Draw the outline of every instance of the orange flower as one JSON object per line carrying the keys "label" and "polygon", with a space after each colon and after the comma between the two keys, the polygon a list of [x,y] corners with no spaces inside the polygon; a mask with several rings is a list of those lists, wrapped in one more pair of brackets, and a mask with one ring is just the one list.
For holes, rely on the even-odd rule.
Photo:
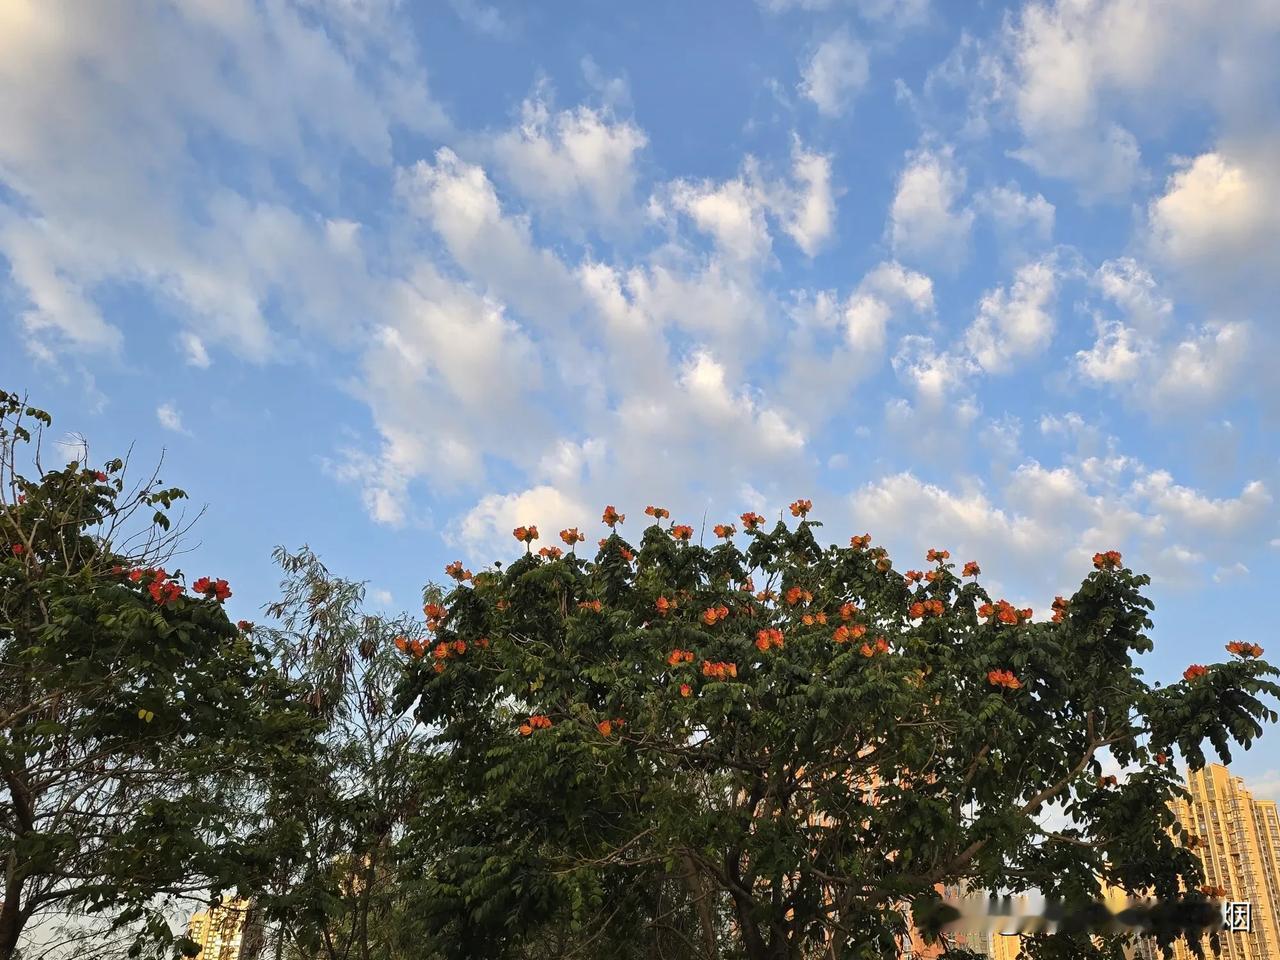
{"label": "orange flower", "polygon": [[878,637],[875,642],[875,647],[876,651],[881,653],[888,652],[889,648],[887,640],[883,637]]}
{"label": "orange flower", "polygon": [[602,517],[602,521],[611,528],[625,521],[625,515],[619,514],[612,505],[608,505],[604,510]]}
{"label": "orange flower", "polygon": [[1166,763],[1168,758],[1166,754],[1162,753],[1157,753],[1155,756],[1155,761],[1160,764]]}
{"label": "orange flower", "polygon": [[680,695],[685,698],[692,696],[692,687],[687,683],[682,683],[679,688]]}
{"label": "orange flower", "polygon": [[923,617],[924,613],[924,605],[920,602],[914,602],[910,607],[908,612],[911,619],[919,619]]}
{"label": "orange flower", "polygon": [[447,659],[450,655],[450,647],[448,643],[442,641],[437,644],[433,650],[433,657],[438,660]]}
{"label": "orange flower", "polygon": [[453,642],[452,646],[454,654],[461,655],[466,652],[467,646],[466,641],[459,639]]}
{"label": "orange flower", "polygon": [[924,575],[920,571],[908,570],[904,575],[904,580],[909,583],[919,583]]}
{"label": "orange flower", "polygon": [[1243,658],[1256,658],[1261,656],[1264,651],[1261,647],[1255,644],[1238,641],[1234,641],[1226,645],[1226,649],[1232,654],[1241,656]]}
{"label": "orange flower", "polygon": [[753,512],[746,512],[741,515],[740,519],[744,527],[748,531],[752,531],[758,528],[765,521],[765,517]]}
{"label": "orange flower", "polygon": [[1065,617],[1067,608],[1070,604],[1060,596],[1056,596],[1051,606],[1053,611],[1052,621],[1056,623],[1062,622]]}
{"label": "orange flower", "polygon": [[1207,674],[1208,670],[1205,666],[1194,664],[1185,669],[1183,676],[1185,680],[1192,681]]}
{"label": "orange flower", "polygon": [[694,655],[692,651],[676,649],[670,653],[667,661],[670,666],[677,666],[683,663],[692,663],[694,659]]}
{"label": "orange flower", "polygon": [[867,627],[863,624],[853,624],[849,628],[850,637],[856,639],[862,637],[867,631]]}
{"label": "orange flower", "polygon": [[543,729],[552,727],[552,722],[549,717],[542,715],[532,715],[529,719],[528,724],[534,728],[539,728]]}
{"label": "orange flower", "polygon": [[676,525],[671,528],[670,533],[672,537],[679,541],[685,542],[689,541],[692,535],[693,531],[692,527],[685,525]]}
{"label": "orange flower", "polygon": [[489,645],[489,641],[488,638],[480,638],[478,641],[478,645],[483,649],[488,649]]}
{"label": "orange flower", "polygon": [[669,600],[664,596],[659,596],[655,603],[656,608],[660,614],[665,616],[670,610],[674,609],[676,605],[673,601]]}
{"label": "orange flower", "polygon": [[973,561],[969,561],[964,564],[962,572],[962,576],[972,576],[977,577],[980,573],[980,568],[977,562]]}
{"label": "orange flower", "polygon": [[807,626],[812,626],[815,621],[814,615],[807,613],[803,615],[802,620],[803,624]]}
{"label": "orange flower", "polygon": [[843,620],[850,620],[858,612],[858,608],[853,602],[847,602],[840,607],[840,615]]}
{"label": "orange flower", "polygon": [[521,736],[529,736],[532,732],[533,728],[529,723],[522,723],[518,729]]}
{"label": "orange flower", "polygon": [[515,539],[520,542],[527,542],[528,536],[528,527],[520,526],[513,530],[513,535]]}
{"label": "orange flower", "polygon": [[572,527],[561,531],[559,535],[562,541],[571,547],[577,543],[585,541],[585,535],[580,532],[577,527]]}
{"label": "orange flower", "polygon": [[874,654],[874,650],[870,645],[863,643],[860,648],[860,653],[865,657],[872,657]]}
{"label": "orange flower", "polygon": [[927,553],[926,558],[929,562],[942,561],[950,558],[949,551],[945,550],[929,549]]}
{"label": "orange flower", "polygon": [[419,659],[425,654],[426,648],[426,644],[420,639],[415,639],[409,644],[411,652],[414,657]]}
{"label": "orange flower", "polygon": [[598,546],[600,550],[604,550],[608,542],[608,538],[601,538],[598,542]]}
{"label": "orange flower", "polygon": [[944,613],[945,607],[943,601],[936,599],[925,600],[926,611],[931,613],[936,616],[940,616]]}
{"label": "orange flower", "polygon": [[798,499],[789,505],[791,513],[794,517],[804,517],[812,508],[812,501],[807,499]]}
{"label": "orange flower", "polygon": [[849,639],[850,633],[849,629],[846,625],[842,624],[837,627],[833,634],[833,640],[837,643],[846,643]]}
{"label": "orange flower", "polygon": [[598,599],[579,602],[578,607],[581,609],[597,613],[602,612],[602,602]]}
{"label": "orange flower", "polygon": [[711,626],[715,624],[720,618],[719,612],[717,608],[709,608],[702,614],[701,618],[704,624]]}
{"label": "orange flower", "polygon": [[732,524],[716,524],[713,529],[716,536],[724,539],[728,539],[735,535],[736,529]]}
{"label": "orange flower", "polygon": [[664,508],[650,505],[645,508],[645,514],[657,519],[670,518],[670,512]]}
{"label": "orange flower", "polygon": [[443,607],[434,603],[428,603],[423,608],[425,616],[429,619],[434,620],[441,620],[446,616],[447,610]]}
{"label": "orange flower", "polygon": [[757,632],[755,643],[756,647],[762,652],[766,652],[773,647],[783,648],[784,643],[783,634],[781,630],[777,628],[764,628]]}
{"label": "orange flower", "polygon": [[736,664],[732,663],[703,661],[702,668],[702,674],[705,676],[722,680],[728,677],[737,677]]}
{"label": "orange flower", "polygon": [[1020,688],[1022,684],[1011,671],[1005,670],[991,670],[987,675],[988,683],[993,686],[1002,687],[1009,689],[1016,689]]}
{"label": "orange flower", "polygon": [[620,547],[619,552],[621,556],[627,563],[631,563],[634,559],[634,554],[628,549],[624,547]]}
{"label": "orange flower", "polygon": [[1093,564],[1098,570],[1118,569],[1121,563],[1121,554],[1117,551],[1112,550],[1102,553],[1095,553],[1093,560]]}
{"label": "orange flower", "polygon": [[457,580],[462,581],[470,578],[470,572],[465,570],[461,561],[456,560],[446,565],[444,570],[447,575]]}
{"label": "orange flower", "polygon": [[877,570],[882,573],[887,572],[891,567],[891,561],[886,557],[877,560],[876,565]]}
{"label": "orange flower", "polygon": [[394,644],[396,649],[403,653],[407,651],[409,644],[405,637],[401,636],[395,637]]}
{"label": "orange flower", "polygon": [[441,674],[445,671],[446,667],[445,663],[442,661],[436,661],[433,665],[433,669],[437,674]]}
{"label": "orange flower", "polygon": [[603,736],[608,737],[613,733],[613,724],[608,720],[603,720],[596,725],[598,730]]}
{"label": "orange flower", "polygon": [[820,611],[813,616],[817,623],[824,625],[827,623],[827,615],[824,611]]}
{"label": "orange flower", "polygon": [[939,573],[935,570],[930,570],[925,575],[925,579],[931,583],[937,580]]}
{"label": "orange flower", "polygon": [[807,590],[798,586],[793,586],[786,591],[785,600],[788,605],[794,606],[800,602],[809,603],[812,599],[812,594]]}
{"label": "orange flower", "polygon": [[560,548],[553,546],[544,546],[538,551],[539,555],[545,558],[554,560],[560,558],[562,555],[562,551]]}
{"label": "orange flower", "polygon": [[984,603],[978,608],[977,613],[979,617],[985,619],[990,617],[994,611],[993,605],[989,603]]}
{"label": "orange flower", "polygon": [[871,539],[869,534],[851,536],[850,544],[853,549],[864,549],[870,544]]}

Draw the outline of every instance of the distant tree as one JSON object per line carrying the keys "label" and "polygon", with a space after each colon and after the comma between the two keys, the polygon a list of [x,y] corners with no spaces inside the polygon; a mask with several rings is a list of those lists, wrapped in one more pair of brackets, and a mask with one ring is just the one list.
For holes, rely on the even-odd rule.
{"label": "distant tree", "polygon": [[[323,958],[327,960],[386,960],[423,957],[424,944],[412,934],[413,905],[405,902],[406,888],[397,861],[397,845],[418,801],[410,761],[422,748],[426,730],[409,712],[393,710],[395,692],[404,672],[398,646],[417,641],[423,632],[422,621],[369,614],[364,607],[364,585],[334,576],[306,547],[293,553],[278,548],[274,556],[284,573],[280,599],[267,607],[266,614],[275,627],[255,627],[255,634],[269,644],[278,667],[303,693],[308,706],[324,723],[317,752],[270,791],[263,811],[267,832],[283,838],[281,858],[261,900],[274,922],[267,946],[277,958]],[[428,587],[428,599],[440,600],[440,593]]]}
{"label": "distant tree", "polygon": [[[116,933],[128,931],[133,949],[161,951],[173,940],[165,912],[177,897],[201,897],[250,882],[267,868],[267,846],[254,840],[259,826],[245,818],[253,791],[294,763],[307,748],[313,722],[297,694],[250,632],[229,621],[222,604],[231,592],[226,580],[166,570],[182,531],[171,529],[167,511],[186,494],[163,486],[155,475],[127,488],[125,462],[116,458],[95,468],[84,456],[56,470],[41,466],[40,439],[51,418],[13,393],[0,392],[0,865],[0,960],[14,958],[26,928],[70,914],[104,918]],[[34,442],[33,474],[21,452]]]}
{"label": "distant tree", "polygon": [[[716,526],[717,546],[698,545],[689,526],[652,523],[635,546],[621,536],[623,518],[610,506],[602,518],[613,530],[590,561],[575,554],[578,530],[561,532],[565,546],[533,550],[537,528],[515,530],[527,553],[510,566],[472,574],[451,564],[457,587],[427,614],[431,639],[404,651],[411,668],[400,704],[434,731],[405,848],[415,851],[423,932],[443,957],[686,957],[778,960],[895,957],[906,927],[904,907],[926,931],[943,922],[939,885],[1042,893],[1076,903],[1097,897],[1100,880],[1171,900],[1201,883],[1192,837],[1175,837],[1168,801],[1180,791],[1172,749],[1200,767],[1206,739],[1227,762],[1234,742],[1247,747],[1275,715],[1259,698],[1280,693],[1258,648],[1235,644],[1229,662],[1188,668],[1184,681],[1167,687],[1146,683],[1137,659],[1152,648],[1146,578],[1123,567],[1119,553],[1102,552],[1074,596],[1056,599],[1049,619],[988,596],[975,562],[957,568],[946,550],[929,550],[925,570],[900,573],[865,534],[843,547],[821,545],[808,501],[795,502],[795,529],[743,514],[744,549],[732,524]],[[1103,956],[1116,949],[1077,935],[1037,943],[1040,957]],[[1075,825],[1049,830],[1040,816],[1051,803],[1063,806]],[[1122,782],[1103,774],[1106,753],[1132,771]]]}

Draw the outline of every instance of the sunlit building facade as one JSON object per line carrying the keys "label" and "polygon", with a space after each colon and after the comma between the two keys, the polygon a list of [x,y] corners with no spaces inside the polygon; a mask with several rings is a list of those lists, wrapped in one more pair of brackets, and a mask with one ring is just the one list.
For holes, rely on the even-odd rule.
{"label": "sunlit building facade", "polygon": [[189,921],[187,935],[201,949],[194,960],[256,960],[260,953],[263,941],[263,932],[251,902],[244,899],[226,899],[219,906],[196,912]]}

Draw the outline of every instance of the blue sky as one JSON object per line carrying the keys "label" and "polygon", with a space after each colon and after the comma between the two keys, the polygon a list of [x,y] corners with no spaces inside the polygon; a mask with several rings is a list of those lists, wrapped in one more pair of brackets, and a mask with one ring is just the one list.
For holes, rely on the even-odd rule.
{"label": "blue sky", "polygon": [[[166,455],[165,476],[206,506],[195,565],[232,580],[234,614],[252,618],[274,590],[271,547],[307,543],[390,610],[417,608],[420,585],[456,557],[473,567],[514,554],[514,525],[595,527],[605,502],[638,519],[655,502],[696,526],[810,497],[835,542],[868,530],[906,569],[934,545],[981,562],[990,589],[1039,612],[1086,574],[1093,551],[1114,548],[1155,579],[1156,645],[1148,673],[1166,683],[1237,638],[1269,646],[1278,521],[1275,297],[1280,291],[1280,12],[1271,0],[1116,0],[959,4],[927,0],[795,0],[646,4],[231,0],[100,5],[15,0],[0,11],[0,384],[27,391],[104,459],[132,444],[141,464]],[[1280,795],[1276,732],[1232,766],[1263,792]]]}

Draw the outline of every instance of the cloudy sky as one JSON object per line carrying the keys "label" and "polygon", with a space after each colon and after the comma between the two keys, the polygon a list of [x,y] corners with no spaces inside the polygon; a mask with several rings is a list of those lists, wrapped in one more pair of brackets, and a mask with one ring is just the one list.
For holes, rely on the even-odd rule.
{"label": "cloudy sky", "polygon": [[[310,543],[339,574],[367,580],[376,605],[415,610],[420,585],[456,557],[474,567],[515,554],[514,525],[596,527],[605,502],[631,515],[630,531],[653,502],[698,527],[809,496],[835,542],[868,530],[906,569],[934,545],[982,563],[989,588],[1039,612],[1087,573],[1093,551],[1115,548],[1154,579],[1157,648],[1147,672],[1166,683],[1236,638],[1268,645],[1280,544],[1274,368],[1280,345],[1280,6],[1272,0],[1063,0],[1024,3],[858,0],[534,4],[485,0],[204,0],[83,3],[7,0],[0,16],[0,385],[25,390],[104,460],[128,447],[206,506],[191,571],[232,579],[234,615],[253,618],[275,589],[270,548]],[[1280,794],[1275,731],[1233,768]]]}

